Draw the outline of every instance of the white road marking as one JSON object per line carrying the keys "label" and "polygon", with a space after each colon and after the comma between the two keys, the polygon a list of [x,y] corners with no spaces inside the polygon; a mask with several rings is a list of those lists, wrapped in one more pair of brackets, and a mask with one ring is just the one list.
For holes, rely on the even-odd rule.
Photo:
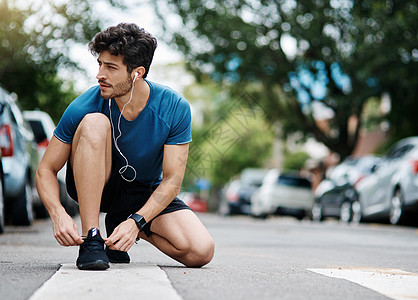
{"label": "white road marking", "polygon": [[180,300],[182,299],[174,289],[167,277],[164,271],[155,265],[148,265],[136,263],[128,264],[112,264],[108,270],[102,271],[84,271],[78,270],[74,264],[65,264],[28,299],[31,300],[65,300],[69,299],[73,300],[116,299],[157,299]]}
{"label": "white road marking", "polygon": [[345,279],[368,288],[393,299],[400,300],[418,299],[418,274],[407,272],[397,269],[360,268],[338,268],[336,269],[307,269],[313,272],[330,277]]}

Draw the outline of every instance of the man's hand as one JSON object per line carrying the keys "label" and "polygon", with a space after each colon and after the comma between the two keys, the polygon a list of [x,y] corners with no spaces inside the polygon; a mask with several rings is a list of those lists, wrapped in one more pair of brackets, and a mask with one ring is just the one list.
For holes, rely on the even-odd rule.
{"label": "man's hand", "polygon": [[53,220],[53,228],[54,236],[60,245],[65,246],[77,246],[83,243],[84,241],[80,235],[79,235],[77,227],[75,223],[71,217],[68,214],[64,213],[58,217]]}
{"label": "man's hand", "polygon": [[123,222],[116,227],[111,235],[105,240],[105,244],[112,250],[127,251],[132,247],[138,236],[139,230],[134,220],[132,219],[128,219]]}

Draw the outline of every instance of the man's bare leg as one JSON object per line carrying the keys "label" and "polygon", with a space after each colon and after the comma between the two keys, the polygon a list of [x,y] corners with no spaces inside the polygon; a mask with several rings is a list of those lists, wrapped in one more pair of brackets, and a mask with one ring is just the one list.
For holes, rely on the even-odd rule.
{"label": "man's bare leg", "polygon": [[110,175],[112,160],[111,127],[108,119],[105,115],[98,113],[93,113],[85,116],[78,127],[73,140],[70,159],[73,170],[78,199],[82,229],[82,235],[86,237],[90,228],[99,228],[99,218],[101,198],[104,186]]}
{"label": "man's bare leg", "polygon": [[172,258],[189,267],[200,267],[210,262],[214,254],[214,241],[207,230],[195,214],[195,213],[187,209],[185,209],[162,215],[154,219],[151,225],[152,234],[149,238],[142,231],[139,235],[139,237],[151,243],[161,251]]}

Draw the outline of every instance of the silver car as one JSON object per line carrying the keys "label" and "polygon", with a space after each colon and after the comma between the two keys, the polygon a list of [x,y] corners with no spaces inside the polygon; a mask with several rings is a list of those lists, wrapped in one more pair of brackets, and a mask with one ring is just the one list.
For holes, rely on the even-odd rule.
{"label": "silver car", "polygon": [[414,214],[418,216],[417,212],[418,204],[418,137],[410,137],[400,141],[391,147],[381,162],[376,168],[373,173],[365,178],[356,185],[356,189],[358,193],[358,201],[353,205],[353,209],[358,216],[357,220],[374,219],[387,220],[396,225],[407,218],[408,214]]}
{"label": "silver car", "polygon": [[4,89],[0,88],[0,146],[2,154],[2,161],[4,176],[4,212],[6,220],[10,220],[15,225],[30,225],[33,219],[33,200],[36,193],[36,189],[34,185],[34,177],[38,164],[38,156],[33,133],[30,127],[23,118],[22,113],[15,99],[8,93]]}
{"label": "silver car", "polygon": [[327,178],[321,181],[315,190],[315,202],[312,208],[312,219],[316,221],[321,221],[327,218],[338,218],[341,222],[345,223],[353,221],[353,211],[352,206],[354,201],[357,200],[357,194],[354,187],[360,181],[371,173],[380,160],[377,156],[366,155],[361,157],[348,157],[341,163],[327,173]]}
{"label": "silver car", "polygon": [[[55,128],[55,124],[49,114],[45,112],[37,110],[31,111],[23,111],[23,117],[31,127],[35,136],[35,140],[37,144],[39,159],[42,158],[51,139]],[[66,172],[66,163],[63,168],[58,172],[57,176],[59,187],[60,201],[70,216],[75,216],[78,212],[78,204],[67,194],[65,176]],[[34,198],[34,207],[37,218],[43,218],[48,216],[47,212],[40,199],[39,195],[35,194],[38,196]]]}
{"label": "silver car", "polygon": [[261,186],[251,197],[251,213],[253,217],[264,218],[272,214],[283,215],[288,215],[293,216],[299,219],[303,219],[305,216],[310,215],[312,206],[314,202],[314,195],[309,178],[291,173],[281,173],[276,169],[271,169],[265,177]]}

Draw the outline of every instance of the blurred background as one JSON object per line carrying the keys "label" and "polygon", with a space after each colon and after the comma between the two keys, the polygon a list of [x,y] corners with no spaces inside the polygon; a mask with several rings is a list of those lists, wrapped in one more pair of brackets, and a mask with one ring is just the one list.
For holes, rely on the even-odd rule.
{"label": "blurred background", "polygon": [[[404,138],[418,135],[416,91],[418,80],[418,1],[344,0],[315,0],[307,1],[285,0],[178,1],[120,0],[0,0],[0,84],[8,102],[16,103],[22,111],[40,111],[48,114],[56,125],[69,102],[96,83],[97,61],[87,50],[87,44],[97,32],[121,22],[134,22],[158,38],[159,42],[148,79],[170,86],[183,94],[193,107],[193,135],[182,195],[196,211],[207,211],[230,215],[235,213],[266,217],[270,214],[290,214],[299,218],[310,217],[321,221],[325,216],[324,195],[331,191],[336,193],[336,197],[328,197],[335,207],[332,216],[347,221],[366,219],[369,195],[359,183],[367,176],[391,173],[387,193],[382,199],[385,204],[380,210],[370,209],[370,216],[391,217],[401,216],[418,201],[418,157],[415,140],[409,143],[406,166],[392,163],[394,143]],[[23,172],[27,182],[18,194],[4,197],[5,220],[11,219],[16,224],[27,224],[32,218],[29,208],[25,217],[13,217],[13,211],[30,203],[39,203],[31,181],[36,167],[28,163]],[[4,190],[7,195],[7,178],[12,170],[8,148],[14,135],[6,130],[0,130],[0,143],[3,157],[2,178]],[[40,157],[51,133],[43,133],[34,140]],[[38,207],[34,216],[46,215]],[[285,195],[288,205],[276,195]],[[359,160],[365,156],[372,156],[373,160]],[[343,167],[331,174],[344,161]]]}

